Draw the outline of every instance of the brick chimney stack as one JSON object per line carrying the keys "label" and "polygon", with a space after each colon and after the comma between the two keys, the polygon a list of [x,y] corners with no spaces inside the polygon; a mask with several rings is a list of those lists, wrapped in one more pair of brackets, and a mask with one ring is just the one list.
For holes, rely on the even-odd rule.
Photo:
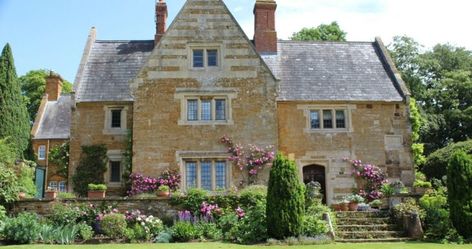
{"label": "brick chimney stack", "polygon": [[276,2],[273,0],[256,0],[254,9],[255,21],[255,25],[254,42],[256,49],[259,53],[277,53],[277,33],[275,27],[275,13],[277,6]]}
{"label": "brick chimney stack", "polygon": [[159,0],[156,4],[155,12],[156,16],[155,20],[156,24],[155,45],[157,45],[162,37],[163,37],[166,31],[166,22],[168,14],[167,5],[165,1],[163,0]]}
{"label": "brick chimney stack", "polygon": [[62,79],[59,75],[55,74],[51,71],[49,75],[46,78],[46,85],[45,92],[48,96],[48,101],[57,101],[61,94],[63,84],[63,80]]}

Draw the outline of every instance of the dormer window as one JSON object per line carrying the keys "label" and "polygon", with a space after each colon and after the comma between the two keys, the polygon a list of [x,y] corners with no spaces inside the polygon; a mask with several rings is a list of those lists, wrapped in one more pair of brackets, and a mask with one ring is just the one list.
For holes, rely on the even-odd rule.
{"label": "dormer window", "polygon": [[191,64],[194,69],[198,69],[211,68],[219,67],[219,50],[215,48],[193,48],[192,51],[192,62]]}

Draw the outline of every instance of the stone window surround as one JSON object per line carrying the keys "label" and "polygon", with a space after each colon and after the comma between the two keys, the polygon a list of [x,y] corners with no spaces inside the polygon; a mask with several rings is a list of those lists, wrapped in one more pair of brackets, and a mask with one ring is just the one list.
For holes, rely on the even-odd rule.
{"label": "stone window surround", "polygon": [[216,161],[226,161],[226,189],[229,189],[231,185],[232,167],[232,163],[227,160],[229,156],[227,152],[203,151],[176,151],[176,159],[178,163],[180,169],[181,175],[181,188],[183,191],[187,191],[186,180],[186,161],[197,161],[197,186],[200,186],[201,175],[200,168],[200,161],[207,160],[212,162],[212,186],[216,186],[216,171],[214,166]]}
{"label": "stone window surround", "polygon": [[[127,133],[127,116],[128,108],[130,107],[123,105],[106,105],[105,107],[104,105],[105,118],[104,125],[103,134],[108,135],[126,135]],[[119,128],[112,128],[111,126],[112,114],[111,110],[121,110],[121,127]]]}
{"label": "stone window surround", "polygon": [[[352,124],[352,110],[356,110],[356,105],[348,104],[304,104],[302,105],[297,105],[297,109],[303,111],[305,119],[306,124],[304,130],[305,133],[329,133],[350,132],[354,131]],[[346,128],[331,128],[321,129],[323,128],[315,129],[311,129],[311,111],[315,110],[319,110],[320,126],[323,121],[323,117],[322,110],[345,110],[345,122]],[[335,120],[335,114],[332,118]],[[333,123],[333,127],[335,127],[335,123]]]}
{"label": "stone window surround", "polygon": [[[234,121],[232,115],[232,100],[236,98],[237,96],[236,90],[232,88],[213,88],[211,89],[176,89],[176,94],[175,92],[174,98],[180,101],[180,108],[181,112],[180,117],[177,124],[181,126],[186,125],[233,125]],[[204,121],[203,120],[191,121],[187,120],[187,100],[192,99],[200,99],[203,97],[207,97],[215,99],[225,99],[226,116],[226,120],[216,120],[213,116],[212,120]],[[215,109],[215,105],[212,103],[212,116],[216,115]]]}
{"label": "stone window surround", "polygon": [[[222,67],[223,57],[224,59],[223,53],[222,44],[218,43],[192,43],[187,45],[188,50],[187,53],[187,58],[191,58],[188,61],[188,66],[190,70],[199,71],[208,71],[219,70],[224,67]],[[202,50],[204,51],[203,60],[204,66],[202,67],[193,67],[193,51],[195,50]],[[207,50],[216,50],[217,52],[217,66],[208,66]]]}
{"label": "stone window surround", "polygon": [[46,149],[46,145],[39,145],[38,148],[38,160],[42,160],[40,161],[46,160],[46,156],[47,152]]}
{"label": "stone window surround", "polygon": [[120,179],[121,181],[119,182],[110,182],[111,166],[111,161],[118,162],[120,162],[120,177],[123,173],[123,166],[122,162],[123,158],[123,152],[120,150],[108,150],[107,153],[108,161],[107,166],[107,170],[105,174],[105,181],[108,187],[120,187],[122,186],[122,179]]}

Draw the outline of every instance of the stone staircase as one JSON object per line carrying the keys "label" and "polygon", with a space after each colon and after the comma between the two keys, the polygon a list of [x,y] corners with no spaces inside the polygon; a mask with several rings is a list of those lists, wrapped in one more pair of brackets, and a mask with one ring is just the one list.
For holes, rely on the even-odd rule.
{"label": "stone staircase", "polygon": [[336,242],[395,242],[412,240],[406,236],[406,232],[401,230],[392,220],[388,212],[384,211],[377,211],[375,212],[336,212],[336,223],[337,221],[336,238]]}

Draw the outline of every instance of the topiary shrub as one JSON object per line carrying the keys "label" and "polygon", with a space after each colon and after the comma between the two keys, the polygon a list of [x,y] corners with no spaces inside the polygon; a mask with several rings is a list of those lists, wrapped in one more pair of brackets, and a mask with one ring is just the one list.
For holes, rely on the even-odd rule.
{"label": "topiary shrub", "polygon": [[445,147],[434,152],[428,156],[422,170],[424,172],[428,179],[434,178],[438,179],[442,179],[447,173],[447,166],[450,159],[454,152],[459,151],[463,151],[471,156],[472,152],[472,140],[467,140],[469,141],[454,143],[449,145]]}
{"label": "topiary shrub", "polygon": [[78,193],[81,196],[86,196],[88,191],[88,184],[93,183],[97,184],[104,183],[104,174],[107,169],[107,148],[103,145],[94,145],[90,146],[82,146],[82,153],[80,161],[75,173],[72,178],[74,186],[74,191]]}
{"label": "topiary shrub", "polygon": [[104,234],[112,238],[116,239],[125,237],[126,234],[127,224],[125,217],[123,214],[113,213],[112,214],[108,214],[104,216],[100,224],[101,229],[103,230]]}
{"label": "topiary shrub", "polygon": [[461,151],[460,151],[453,154],[448,165],[448,201],[450,208],[450,217],[454,226],[460,234],[466,238],[472,238],[472,157]]}
{"label": "topiary shrub", "polygon": [[267,223],[268,235],[272,238],[281,239],[293,236],[298,236],[302,233],[303,225],[303,219],[305,207],[304,200],[304,186],[300,181],[294,162],[289,160],[282,155],[278,154],[271,170],[268,186],[267,203],[266,209],[267,217]]}

